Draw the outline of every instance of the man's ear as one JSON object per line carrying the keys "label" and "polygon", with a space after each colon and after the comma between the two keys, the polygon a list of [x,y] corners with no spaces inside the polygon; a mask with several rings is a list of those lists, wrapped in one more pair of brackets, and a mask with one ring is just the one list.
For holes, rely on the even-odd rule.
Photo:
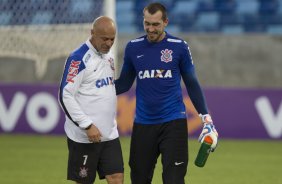
{"label": "man's ear", "polygon": [[169,19],[166,19],[164,22],[165,26],[167,26],[169,22]]}
{"label": "man's ear", "polygon": [[94,34],[94,30],[92,28],[91,30],[91,36],[95,35]]}

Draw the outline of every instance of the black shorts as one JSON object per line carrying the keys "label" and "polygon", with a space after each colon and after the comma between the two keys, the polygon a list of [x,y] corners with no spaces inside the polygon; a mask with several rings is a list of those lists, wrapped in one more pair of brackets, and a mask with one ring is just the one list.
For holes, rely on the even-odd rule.
{"label": "black shorts", "polygon": [[162,179],[164,184],[173,184],[171,183],[183,184],[185,175],[186,175],[188,162],[188,138],[187,123],[186,119],[177,119],[172,121],[161,124],[156,124],[150,125],[137,123],[135,122],[133,126],[133,130],[131,139],[130,156],[129,163],[131,170],[131,178],[132,184],[147,184],[151,183],[154,171],[155,165],[160,154],[163,156],[161,160],[163,167]]}
{"label": "black shorts", "polygon": [[69,155],[68,162],[68,170],[67,179],[75,181],[79,183],[86,184],[91,184],[95,181],[96,175],[97,170],[100,179],[104,179],[106,175],[110,175],[116,173],[122,173],[124,172],[122,152],[120,143],[119,138],[109,141],[98,143],[79,143],[75,142],[68,138],[67,140],[68,144]]}

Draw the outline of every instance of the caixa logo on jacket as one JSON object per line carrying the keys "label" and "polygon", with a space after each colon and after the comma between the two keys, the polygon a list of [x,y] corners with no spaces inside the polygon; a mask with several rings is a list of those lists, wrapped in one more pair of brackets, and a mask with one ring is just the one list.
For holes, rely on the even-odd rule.
{"label": "caixa logo on jacket", "polygon": [[113,85],[114,83],[114,78],[112,77],[105,77],[107,78],[98,79],[96,82],[96,87],[99,88],[104,87],[109,85]]}

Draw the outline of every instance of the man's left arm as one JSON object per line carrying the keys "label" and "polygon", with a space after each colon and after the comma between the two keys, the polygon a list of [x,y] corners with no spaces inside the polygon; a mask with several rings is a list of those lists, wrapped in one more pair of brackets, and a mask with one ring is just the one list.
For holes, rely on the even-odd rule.
{"label": "man's left arm", "polygon": [[209,136],[212,138],[213,142],[212,146],[213,150],[216,148],[218,134],[216,130],[211,117],[208,111],[204,94],[198,81],[195,71],[194,67],[187,72],[183,74],[182,75],[183,80],[187,90],[189,96],[202,121],[203,125],[203,129],[199,137],[199,142],[203,142],[206,137]]}
{"label": "man's left arm", "polygon": [[184,41],[181,48],[181,59],[179,64],[180,72],[188,93],[191,100],[198,113],[201,118],[203,125],[203,129],[199,137],[199,141],[202,143],[208,135],[212,138],[213,142],[212,147],[213,151],[216,147],[218,134],[216,130],[211,117],[208,111],[205,98],[202,90],[197,78],[190,49],[187,42]]}
{"label": "man's left arm", "polygon": [[182,78],[185,85],[190,98],[194,106],[199,114],[208,114],[208,112],[206,102],[204,95],[197,78],[194,68],[191,68],[190,71],[184,74],[182,74]]}

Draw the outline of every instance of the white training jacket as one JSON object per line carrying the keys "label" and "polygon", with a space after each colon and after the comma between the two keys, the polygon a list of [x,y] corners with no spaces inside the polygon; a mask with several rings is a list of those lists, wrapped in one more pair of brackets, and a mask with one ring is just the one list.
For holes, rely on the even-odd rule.
{"label": "white training jacket", "polygon": [[112,52],[105,54],[98,53],[88,39],[80,48],[79,48],[70,54],[66,62],[64,71],[60,87],[59,98],[60,104],[66,115],[66,119],[64,127],[67,137],[74,141],[81,143],[90,143],[87,136],[85,128],[89,126],[92,123],[98,128],[102,135],[101,142],[112,140],[118,137],[117,123],[115,119],[116,115],[117,100],[114,82],[114,58]]}

